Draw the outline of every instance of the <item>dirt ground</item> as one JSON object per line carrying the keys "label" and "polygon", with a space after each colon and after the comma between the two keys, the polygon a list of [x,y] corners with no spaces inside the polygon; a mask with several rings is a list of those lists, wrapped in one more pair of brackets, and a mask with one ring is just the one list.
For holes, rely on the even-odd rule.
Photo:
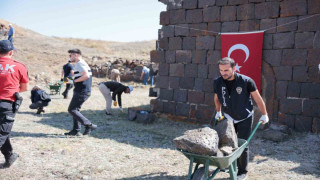
{"label": "dirt ground", "polygon": [[[185,156],[176,150],[172,142],[173,138],[182,135],[184,131],[200,126],[171,121],[162,115],[153,124],[147,125],[127,121],[127,113],[121,113],[118,108],[114,108],[113,117],[106,117],[104,113],[105,102],[96,85],[94,85],[92,96],[84,103],[82,111],[85,116],[98,125],[98,129],[90,136],[76,137],[64,137],[64,133],[72,128],[72,117],[66,112],[70,99],[63,99],[61,95],[52,95],[52,102],[46,109],[46,114],[36,115],[34,110],[29,110],[30,99],[30,91],[23,93],[24,101],[19,113],[17,114],[12,133],[12,142],[14,149],[20,156],[14,165],[7,169],[0,169],[0,180],[35,179],[123,179],[133,179],[137,180],[144,179],[175,179],[179,180],[186,179],[189,161]],[[250,144],[251,150],[249,169],[249,179],[276,179],[320,179],[320,135],[295,133],[292,137],[282,143],[276,143],[254,137]],[[123,108],[134,107],[148,107],[150,100],[148,96],[148,86],[136,85],[131,95],[123,94]],[[219,173],[215,179],[228,179],[229,175],[225,173]],[[4,158],[0,157],[0,163],[4,163]]]}

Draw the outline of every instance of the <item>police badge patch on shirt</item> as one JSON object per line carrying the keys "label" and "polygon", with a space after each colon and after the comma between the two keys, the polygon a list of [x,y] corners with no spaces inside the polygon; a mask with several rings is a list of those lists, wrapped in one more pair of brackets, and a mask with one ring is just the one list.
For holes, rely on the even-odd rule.
{"label": "police badge patch on shirt", "polygon": [[237,87],[236,90],[238,94],[241,94],[242,90],[242,88],[241,87]]}

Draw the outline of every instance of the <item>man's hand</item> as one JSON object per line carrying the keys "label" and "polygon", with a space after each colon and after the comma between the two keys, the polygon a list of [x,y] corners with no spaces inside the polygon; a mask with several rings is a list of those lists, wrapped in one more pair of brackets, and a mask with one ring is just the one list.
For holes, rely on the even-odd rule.
{"label": "man's hand", "polygon": [[217,111],[216,116],[215,114],[215,119],[220,120],[222,117],[222,115],[221,111]]}
{"label": "man's hand", "polygon": [[117,106],[117,101],[114,101],[113,105],[116,106]]}
{"label": "man's hand", "polygon": [[120,112],[124,112],[123,111],[122,107],[118,108],[120,109]]}
{"label": "man's hand", "polygon": [[258,120],[260,121],[264,122],[261,124],[265,124],[269,122],[269,118],[268,115],[262,115],[260,119]]}

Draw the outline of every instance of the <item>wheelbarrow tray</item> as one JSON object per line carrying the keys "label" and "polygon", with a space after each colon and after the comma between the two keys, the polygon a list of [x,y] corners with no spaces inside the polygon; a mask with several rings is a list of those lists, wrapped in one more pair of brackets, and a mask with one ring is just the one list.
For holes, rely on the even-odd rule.
{"label": "wheelbarrow tray", "polygon": [[48,86],[49,86],[50,94],[54,94],[52,93],[58,94],[59,93],[60,95],[60,91],[63,86],[63,83],[61,82],[55,82],[57,83],[52,84],[54,83],[49,83]]}

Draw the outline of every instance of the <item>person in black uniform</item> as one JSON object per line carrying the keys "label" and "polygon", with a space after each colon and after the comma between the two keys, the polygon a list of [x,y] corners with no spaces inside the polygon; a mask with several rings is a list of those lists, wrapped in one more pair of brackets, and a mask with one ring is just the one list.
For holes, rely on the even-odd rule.
{"label": "person in black uniform", "polygon": [[66,88],[64,92],[61,94],[65,97],[63,98],[66,99],[68,98],[68,94],[69,90],[73,87],[73,77],[74,73],[72,63],[71,65],[71,61],[69,58],[67,65],[66,63],[63,67],[61,78],[61,81],[64,81],[66,84]]}
{"label": "person in black uniform", "polygon": [[[214,101],[217,112],[215,118],[219,120],[222,116],[222,111],[227,119],[233,121],[235,129],[239,138],[247,140],[251,133],[251,129],[253,121],[253,108],[252,97],[260,109],[262,115],[259,121],[263,121],[263,123],[267,123],[269,120],[267,113],[265,104],[256,86],[254,81],[249,77],[235,72],[235,63],[233,59],[228,57],[226,57],[218,61],[221,76],[214,80]],[[247,147],[239,158],[237,162],[238,166],[238,179],[246,179],[247,177],[249,157],[249,150],[247,145]]]}
{"label": "person in black uniform", "polygon": [[[103,82],[99,83],[99,89],[100,91],[103,95],[106,101],[106,115],[111,115],[111,109],[112,99],[114,102],[114,106],[117,106],[116,96],[117,94],[119,106],[120,107],[120,111],[123,111],[122,107],[121,96],[123,92],[127,93],[131,93],[133,89],[133,87],[131,86],[125,86],[122,84],[117,82],[111,81],[107,81],[109,82]],[[111,92],[113,92],[112,97],[111,96]]]}
{"label": "person in black uniform", "polygon": [[51,100],[50,96],[42,89],[38,86],[34,86],[31,91],[31,100],[32,104],[28,107],[31,109],[37,109],[37,113],[35,114],[41,114],[41,112],[45,113],[44,107],[48,105]]}

